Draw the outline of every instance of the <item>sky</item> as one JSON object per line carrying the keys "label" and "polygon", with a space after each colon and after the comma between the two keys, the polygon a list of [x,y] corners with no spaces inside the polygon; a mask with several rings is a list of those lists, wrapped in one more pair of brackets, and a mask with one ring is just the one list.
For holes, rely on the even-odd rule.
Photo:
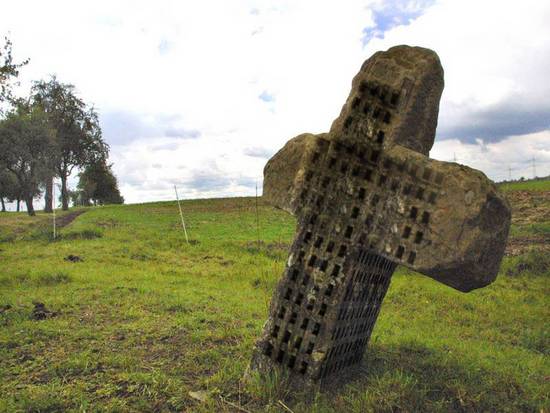
{"label": "sky", "polygon": [[445,72],[445,87],[442,98],[435,145],[430,154],[431,158],[458,162],[481,170],[493,180],[534,176],[533,159],[538,177],[550,174],[550,2],[535,0],[510,1],[436,0],[393,1],[366,0],[328,1],[318,0],[256,1],[252,0],[140,1],[40,1],[20,0],[4,4],[0,16],[0,34],[11,37],[16,59],[30,58],[30,62],[21,72],[18,94],[27,94],[32,81],[56,74],[61,82],[75,84],[80,97],[96,108],[122,194],[129,203],[174,199],[174,184],[183,198],[196,198],[253,195],[257,189],[261,193],[263,167],[269,158],[291,138],[303,132],[321,133],[327,131],[347,98],[353,76],[372,53],[400,44],[428,47],[438,52]]}

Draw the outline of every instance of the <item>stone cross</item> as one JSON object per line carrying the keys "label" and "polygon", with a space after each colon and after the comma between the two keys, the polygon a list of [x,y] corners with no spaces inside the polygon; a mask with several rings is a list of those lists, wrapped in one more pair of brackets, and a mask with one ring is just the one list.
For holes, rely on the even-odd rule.
{"label": "stone cross", "polygon": [[348,368],[360,362],[396,266],[403,265],[463,292],[488,285],[496,278],[508,234],[511,215],[509,205],[483,173],[458,164],[437,161],[427,158],[434,141],[440,97],[443,89],[443,70],[434,51],[418,47],[399,46],[375,54],[365,62],[353,80],[351,93],[328,133],[316,135],[302,134],[291,140],[267,163],[264,172],[264,197],[273,204],[297,216],[298,230],[292,245],[284,273],[273,296],[268,320],[254,350],[250,369],[265,373],[277,368],[287,371],[292,379],[306,384],[326,382]]}

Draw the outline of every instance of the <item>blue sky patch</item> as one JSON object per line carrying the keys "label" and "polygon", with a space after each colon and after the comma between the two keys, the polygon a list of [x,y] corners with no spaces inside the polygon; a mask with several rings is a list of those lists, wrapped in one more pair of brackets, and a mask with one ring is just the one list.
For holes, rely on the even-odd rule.
{"label": "blue sky patch", "polygon": [[435,0],[422,0],[418,1],[398,1],[386,2],[380,7],[372,10],[375,27],[367,27],[363,29],[363,45],[366,45],[372,38],[384,38],[385,32],[395,27],[409,24],[424,13],[424,11],[435,3]]}
{"label": "blue sky patch", "polygon": [[275,101],[275,96],[267,91],[268,90],[265,90],[257,97],[261,100],[265,102],[271,102]]}

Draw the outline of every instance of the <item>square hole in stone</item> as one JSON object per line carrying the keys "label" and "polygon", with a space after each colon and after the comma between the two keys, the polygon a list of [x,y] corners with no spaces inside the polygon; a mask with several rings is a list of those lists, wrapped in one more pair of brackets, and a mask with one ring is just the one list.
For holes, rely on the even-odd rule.
{"label": "square hole in stone", "polygon": [[299,349],[301,346],[301,345],[303,338],[299,336],[300,337],[297,337],[295,341],[294,346],[295,349]]}
{"label": "square hole in stone", "polygon": [[320,197],[319,195],[316,201],[316,205],[319,209],[320,208],[324,200],[324,198],[321,194]]}
{"label": "square hole in stone", "polygon": [[380,196],[378,194],[374,194],[372,197],[371,201],[371,205],[374,206],[376,206],[380,200]]}
{"label": "square hole in stone", "polygon": [[309,260],[308,262],[308,266],[313,267],[315,264],[317,257],[314,255],[312,255]]}
{"label": "square hole in stone", "polygon": [[314,163],[317,162],[320,156],[320,153],[319,152],[315,152],[312,158],[312,162]]}
{"label": "square hole in stone", "polygon": [[432,204],[435,204],[437,195],[435,192],[431,192],[428,199],[428,202]]}
{"label": "square hole in stone", "polygon": [[340,169],[341,173],[345,174],[346,173],[348,169],[348,165],[345,163],[342,164]]}
{"label": "square hole in stone", "polygon": [[299,373],[303,375],[307,372],[308,363],[304,361],[302,361],[300,366]]}
{"label": "square hole in stone", "polygon": [[370,86],[369,91],[372,96],[376,96],[377,95],[379,91],[379,87],[376,85],[371,85],[371,88]]}
{"label": "square hole in stone", "polygon": [[413,187],[411,184],[407,184],[407,186],[406,184],[403,190],[403,194],[405,195],[409,195],[412,191]]}
{"label": "square hole in stone", "polygon": [[353,219],[357,218],[359,214],[360,210],[358,207],[354,207],[352,210],[351,217]]}
{"label": "square hole in stone", "polygon": [[287,365],[289,368],[293,368],[295,364],[296,359],[296,355],[295,357],[294,355],[290,357]]}
{"label": "square hole in stone", "polygon": [[289,300],[292,294],[293,290],[291,288],[287,288],[285,295],[285,299]]}
{"label": "square hole in stone", "polygon": [[[318,335],[320,331],[321,325],[321,324],[316,322],[312,330],[312,334],[314,335]],[[313,343],[311,343],[309,344],[313,346]]]}
{"label": "square hole in stone", "polygon": [[328,285],[325,291],[325,295],[328,297],[330,297],[331,296],[334,289],[334,285],[332,284],[328,284]]}
{"label": "square hole in stone", "polygon": [[376,139],[377,143],[382,144],[384,140],[385,136],[385,132],[381,130],[379,130],[377,134],[377,138]]}
{"label": "square hole in stone", "polygon": [[350,116],[349,116],[345,119],[344,124],[344,129],[348,129],[351,125],[353,121],[353,118]]}
{"label": "square hole in stone", "polygon": [[326,252],[331,253],[333,250],[335,245],[333,241],[330,241],[327,246],[326,251]]}
{"label": "square hole in stone", "polygon": [[323,303],[320,308],[319,313],[320,316],[324,316],[326,313],[327,309],[327,305],[324,303]]}
{"label": "square hole in stone", "polygon": [[371,181],[373,173],[373,170],[371,169],[367,169],[364,175],[364,177],[367,181]]}
{"label": "square hole in stone", "polygon": [[359,92],[362,93],[366,92],[368,87],[368,85],[366,81],[362,81],[359,86]]}
{"label": "square hole in stone", "polygon": [[370,106],[368,102],[363,106],[363,112],[365,115],[369,115],[368,114],[370,110]]}
{"label": "square hole in stone", "polygon": [[352,106],[351,104],[352,109],[356,109],[359,105],[361,100],[359,99],[361,98],[355,97],[352,102]]}
{"label": "square hole in stone", "polygon": [[412,265],[412,263],[413,265],[416,257],[416,253],[413,251],[411,251],[408,257],[407,262]]}
{"label": "square hole in stone", "polygon": [[304,297],[303,293],[298,293],[298,294],[295,300],[295,304],[297,305],[301,305],[302,302]]}
{"label": "square hole in stone", "polygon": [[380,186],[382,186],[386,183],[387,177],[384,175],[380,175],[378,182],[379,187]]}
{"label": "square hole in stone", "polygon": [[349,226],[348,226],[345,231],[344,235],[346,238],[350,238],[353,232],[353,227]]}
{"label": "square hole in stone", "polygon": [[377,150],[373,150],[371,154],[371,161],[375,163],[378,161],[380,153],[381,152]]}
{"label": "square hole in stone", "polygon": [[366,192],[364,188],[360,188],[358,192],[358,197],[360,200],[364,200],[366,195]]}
{"label": "square hole in stone", "polygon": [[304,240],[303,238],[304,243],[308,243],[311,238],[312,235],[311,231],[308,231],[304,236]]}
{"label": "square hole in stone", "polygon": [[443,179],[443,174],[439,172],[436,175],[435,179],[435,183],[439,185],[442,183]]}
{"label": "square hole in stone", "polygon": [[409,238],[411,231],[411,227],[407,226],[404,229],[402,236],[402,238]]}
{"label": "square hole in stone", "polygon": [[313,214],[310,219],[310,224],[313,224],[311,225],[315,224],[315,223],[317,219],[317,215],[315,214]]}
{"label": "square hole in stone", "polygon": [[286,311],[285,307],[281,307],[278,313],[278,317],[279,319],[283,319]]}
{"label": "square hole in stone", "polygon": [[286,330],[283,336],[282,341],[284,343],[288,343],[290,339],[291,333],[290,331]]}
{"label": "square hole in stone", "polygon": [[283,361],[284,355],[285,354],[283,350],[281,348],[278,352],[276,360],[277,360],[277,362],[281,363]]}
{"label": "square hole in stone", "polygon": [[395,92],[391,94],[390,102],[392,105],[396,105],[398,103],[399,97],[399,93]]}
{"label": "square hole in stone", "polygon": [[333,168],[335,165],[337,161],[337,159],[333,157],[331,157],[329,161],[328,167],[331,168]]}
{"label": "square hole in stone", "polygon": [[397,179],[393,179],[392,182],[391,186],[391,190],[394,192],[397,192],[399,189],[399,181]]}
{"label": "square hole in stone", "polygon": [[399,245],[396,251],[396,255],[395,253],[396,258],[401,259],[403,257],[404,251],[404,247]]}
{"label": "square hole in stone", "polygon": [[356,177],[359,176],[360,172],[360,168],[359,166],[355,166],[352,171],[352,176]]}
{"label": "square hole in stone", "polygon": [[302,281],[302,285],[305,286],[307,285],[310,279],[310,276],[308,274],[304,274],[303,280]]}
{"label": "square hole in stone", "polygon": [[275,325],[272,331],[271,336],[275,338],[277,338],[280,328],[279,326]]}
{"label": "square hole in stone", "polygon": [[318,248],[322,245],[323,241],[323,237],[317,237],[317,238],[314,244],[314,247]]}
{"label": "square hole in stone", "polygon": [[271,357],[273,350],[273,346],[272,344],[268,342],[265,347],[264,352],[265,355],[269,357]]}
{"label": "square hole in stone", "polygon": [[381,109],[377,107],[374,110],[372,115],[373,119],[377,119],[380,115],[381,113]]}
{"label": "square hole in stone", "polygon": [[415,219],[417,218],[418,214],[418,208],[413,206],[410,211],[410,218]]}
{"label": "square hole in stone", "polygon": [[322,272],[325,272],[328,266],[328,260],[324,259],[326,260],[322,260],[320,265],[319,268]]}
{"label": "square hole in stone", "polygon": [[305,330],[307,328],[309,321],[309,319],[308,318],[304,318],[302,321],[302,323],[300,327],[300,328]]}
{"label": "square hole in stone", "polygon": [[322,182],[322,186],[323,188],[327,188],[330,183],[330,178],[328,177],[324,177]]}
{"label": "square hole in stone", "polygon": [[390,112],[386,112],[383,119],[384,123],[389,124],[391,120],[391,116]]}
{"label": "square hole in stone", "polygon": [[426,211],[422,213],[422,223],[427,224],[429,223],[430,215],[430,213]]}
{"label": "square hole in stone", "polygon": [[423,232],[419,231],[416,232],[414,243],[419,244],[422,240],[423,236]]}
{"label": "square hole in stone", "polygon": [[290,278],[292,281],[296,281],[299,275],[299,270],[295,268],[290,271]]}
{"label": "square hole in stone", "polygon": [[341,245],[339,250],[338,252],[338,256],[340,257],[344,257],[347,249],[346,245],[344,244],[345,245]]}
{"label": "square hole in stone", "polygon": [[334,265],[331,275],[333,277],[337,277],[339,274],[341,268],[338,264]]}
{"label": "square hole in stone", "polygon": [[424,188],[420,187],[417,189],[416,198],[420,200],[424,199],[423,198],[424,190]]}

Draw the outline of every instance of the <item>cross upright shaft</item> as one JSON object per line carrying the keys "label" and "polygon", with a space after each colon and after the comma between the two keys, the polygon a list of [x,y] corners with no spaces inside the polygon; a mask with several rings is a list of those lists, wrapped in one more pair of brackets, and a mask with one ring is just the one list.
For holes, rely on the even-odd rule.
{"label": "cross upright shaft", "polygon": [[298,229],[283,276],[273,296],[269,318],[254,352],[250,368],[262,371],[283,367],[290,371],[295,379],[307,382],[329,379],[334,373],[361,360],[396,265],[403,264],[463,292],[489,284],[496,276],[505,245],[510,219],[509,206],[483,174],[462,166],[430,160],[427,156],[434,140],[439,100],[443,87],[443,72],[436,54],[426,49],[399,46],[375,55],[365,62],[353,82],[350,96],[328,134],[315,135],[305,134],[293,139],[267,163],[264,173],[264,196],[274,204],[298,216]]}

